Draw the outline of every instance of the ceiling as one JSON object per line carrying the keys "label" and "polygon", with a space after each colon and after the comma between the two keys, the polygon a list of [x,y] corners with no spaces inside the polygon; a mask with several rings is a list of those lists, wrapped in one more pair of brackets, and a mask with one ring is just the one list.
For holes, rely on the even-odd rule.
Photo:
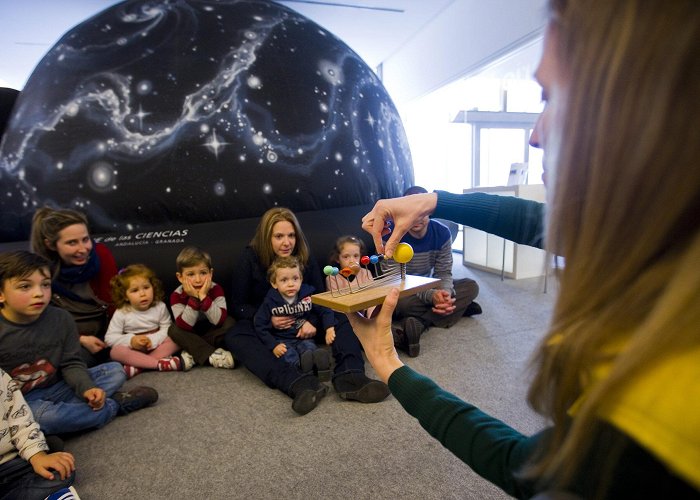
{"label": "ceiling", "polygon": [[[278,0],[279,3],[297,11],[337,36],[361,56],[370,67],[375,68],[394,53],[454,0],[288,0]],[[36,65],[45,54],[65,32],[89,17],[118,2],[113,0],[0,0],[0,17],[3,26],[0,32],[0,85],[21,90]]]}

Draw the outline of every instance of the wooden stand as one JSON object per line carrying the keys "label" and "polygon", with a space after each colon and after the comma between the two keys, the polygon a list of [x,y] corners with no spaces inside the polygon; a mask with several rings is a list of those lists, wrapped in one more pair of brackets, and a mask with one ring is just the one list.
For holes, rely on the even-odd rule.
{"label": "wooden stand", "polygon": [[428,278],[419,276],[409,275],[403,281],[398,275],[391,278],[381,279],[365,289],[342,295],[335,293],[328,292],[312,295],[311,298],[313,303],[341,312],[348,313],[362,310],[383,303],[384,299],[392,288],[398,288],[400,292],[400,297],[409,296],[428,289],[437,287],[441,280],[436,278]]}

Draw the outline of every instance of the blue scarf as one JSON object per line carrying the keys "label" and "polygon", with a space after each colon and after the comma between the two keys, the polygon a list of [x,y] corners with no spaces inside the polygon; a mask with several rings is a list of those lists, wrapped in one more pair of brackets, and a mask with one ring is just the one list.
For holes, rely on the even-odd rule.
{"label": "blue scarf", "polygon": [[85,264],[77,266],[68,266],[61,264],[58,277],[52,281],[52,292],[65,296],[71,299],[86,302],[86,300],[71,291],[62,284],[72,285],[89,281],[100,272],[100,261],[95,249],[95,245],[93,241],[93,246],[90,252],[88,260]]}

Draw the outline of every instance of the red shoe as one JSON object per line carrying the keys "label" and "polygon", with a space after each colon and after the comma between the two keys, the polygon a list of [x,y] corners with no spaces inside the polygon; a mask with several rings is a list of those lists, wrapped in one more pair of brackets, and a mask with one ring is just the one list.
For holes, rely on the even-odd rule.
{"label": "red shoe", "polygon": [[179,357],[169,357],[167,358],[163,358],[158,360],[158,371],[182,371],[183,369],[181,361]]}
{"label": "red shoe", "polygon": [[134,366],[125,364],[123,367],[126,374],[127,380],[132,378],[137,375],[141,373],[143,370]]}

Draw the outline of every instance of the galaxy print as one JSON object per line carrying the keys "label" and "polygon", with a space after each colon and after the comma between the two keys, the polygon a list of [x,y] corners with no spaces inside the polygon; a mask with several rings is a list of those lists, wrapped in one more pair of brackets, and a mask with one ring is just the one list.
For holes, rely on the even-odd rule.
{"label": "galaxy print", "polygon": [[350,48],[326,30],[293,11],[271,1],[130,0],[113,6],[69,31],[44,57],[20,94],[0,147],[0,241],[27,239],[29,219],[37,206],[47,205],[76,208],[89,214],[95,232],[132,231],[162,223],[195,223],[255,217],[274,206],[287,206],[298,212],[371,203],[380,198],[399,196],[414,181],[410,153],[398,113],[378,78]]}

